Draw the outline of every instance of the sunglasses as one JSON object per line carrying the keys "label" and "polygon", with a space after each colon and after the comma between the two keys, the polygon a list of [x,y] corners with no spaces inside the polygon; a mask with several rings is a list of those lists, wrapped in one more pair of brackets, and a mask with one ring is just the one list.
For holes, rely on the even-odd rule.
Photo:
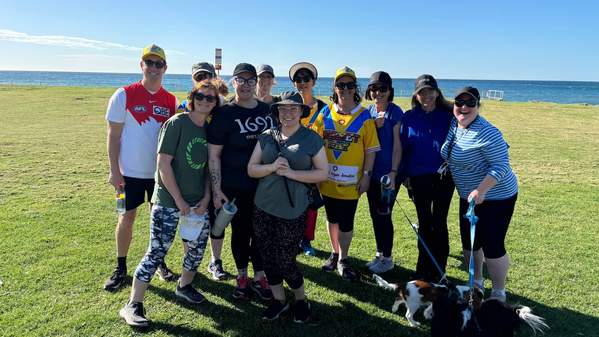
{"label": "sunglasses", "polygon": [[210,95],[205,95],[199,92],[196,92],[193,96],[193,98],[199,101],[205,100],[209,103],[214,103],[218,99],[216,96]]}
{"label": "sunglasses", "polygon": [[386,86],[384,85],[382,86],[378,86],[374,85],[370,87],[371,91],[376,92],[385,93],[390,89]]}
{"label": "sunglasses", "polygon": [[153,61],[149,59],[145,59],[144,62],[147,67],[151,67],[153,66],[158,69],[162,69],[166,64],[165,62],[159,61]]}
{"label": "sunglasses", "polygon": [[454,103],[456,107],[462,107],[465,105],[470,108],[472,108],[476,107],[477,103],[477,100],[472,99],[464,100],[460,99],[456,99]]}
{"label": "sunglasses", "polygon": [[335,87],[339,89],[339,90],[343,90],[348,89],[346,90],[351,90],[356,88],[356,83],[354,82],[339,82],[335,84]]}
{"label": "sunglasses", "polygon": [[242,85],[247,84],[247,85],[252,86],[256,85],[257,81],[257,80],[255,77],[247,79],[240,77],[235,77],[235,81],[238,85]]}
{"label": "sunglasses", "polygon": [[194,77],[195,80],[199,82],[200,81],[207,79],[211,79],[212,77],[213,76],[209,73],[207,72],[198,72]]}
{"label": "sunglasses", "polygon": [[307,75],[305,76],[296,76],[293,81],[297,83],[307,83],[311,81],[312,79],[312,77]]}

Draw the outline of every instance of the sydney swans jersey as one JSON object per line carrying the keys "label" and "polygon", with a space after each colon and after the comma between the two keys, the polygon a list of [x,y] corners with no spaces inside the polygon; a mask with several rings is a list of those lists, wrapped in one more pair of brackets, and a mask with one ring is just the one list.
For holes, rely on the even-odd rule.
{"label": "sydney swans jersey", "polygon": [[118,89],[109,100],[106,116],[107,121],[124,124],[120,141],[119,163],[121,174],[129,177],[149,179],[153,179],[156,168],[158,137],[159,131],[163,123],[176,112],[176,97],[162,88],[157,92],[153,94],[147,91],[139,81],[128,86]]}
{"label": "sydney swans jersey", "polygon": [[338,114],[336,104],[330,104],[321,110],[312,127],[317,132],[323,137],[328,161],[329,169],[328,180],[320,184],[320,190],[323,195],[337,199],[354,200],[359,198],[357,184],[362,176],[365,153],[379,151],[380,147],[375,125],[368,110],[359,105],[347,115]]}

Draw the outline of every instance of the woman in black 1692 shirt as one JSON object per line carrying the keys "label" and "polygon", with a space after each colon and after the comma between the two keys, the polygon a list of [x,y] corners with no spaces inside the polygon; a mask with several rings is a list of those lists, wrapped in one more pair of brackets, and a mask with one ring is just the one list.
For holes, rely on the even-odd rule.
{"label": "woman in black 1692 shirt", "polygon": [[[273,121],[269,115],[269,105],[257,100],[254,95],[257,78],[256,69],[251,64],[241,63],[236,66],[233,75],[233,86],[235,90],[235,97],[232,102],[223,106],[219,112],[215,114],[208,130],[209,166],[213,195],[213,201],[216,208],[222,207],[223,203],[235,199],[238,210],[232,221],[231,248],[238,271],[237,284],[233,296],[240,299],[248,299],[252,291],[264,300],[270,300],[272,295],[262,267],[262,262],[253,242],[252,215],[254,196],[258,180],[248,177],[247,166],[258,137],[262,132],[273,126]],[[251,283],[248,277],[247,269],[250,258],[253,265],[254,277]]]}

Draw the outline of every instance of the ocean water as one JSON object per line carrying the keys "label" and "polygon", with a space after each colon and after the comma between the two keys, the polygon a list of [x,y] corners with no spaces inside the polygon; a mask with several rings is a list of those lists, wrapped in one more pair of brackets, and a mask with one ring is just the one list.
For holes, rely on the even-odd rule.
{"label": "ocean water", "polygon": [[[446,98],[452,98],[459,89],[468,85],[478,88],[483,97],[488,90],[497,90],[503,92],[503,100],[519,102],[538,101],[561,103],[582,103],[599,105],[599,82],[551,81],[496,80],[477,80],[439,79],[438,83]],[[25,85],[70,86],[119,87],[140,80],[141,74],[105,73],[56,72],[0,71],[0,84]],[[162,84],[168,91],[188,91],[191,86],[191,80],[189,75],[167,73]],[[406,97],[411,96],[414,85],[414,79],[405,79],[392,79],[396,97]],[[317,81],[314,92],[317,96],[331,96],[333,79],[329,77],[321,77]],[[275,94],[294,88],[288,77],[276,77],[277,85],[272,89]],[[358,82],[363,94],[368,82],[367,78],[360,78]],[[222,76],[225,80],[230,81],[230,76]]]}

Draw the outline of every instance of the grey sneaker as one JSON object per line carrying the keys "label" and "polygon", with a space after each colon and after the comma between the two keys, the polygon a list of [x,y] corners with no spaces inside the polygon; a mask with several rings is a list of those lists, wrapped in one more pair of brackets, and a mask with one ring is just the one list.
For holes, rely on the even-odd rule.
{"label": "grey sneaker", "polygon": [[379,263],[381,256],[377,255],[372,259],[372,260],[366,263],[366,267],[370,268],[372,266]]}
{"label": "grey sneaker", "polygon": [[321,269],[326,272],[331,272],[337,269],[339,254],[335,253],[331,253],[330,257],[326,260]]}
{"label": "grey sneaker", "polygon": [[192,304],[199,304],[205,301],[205,297],[202,294],[192,287],[191,283],[181,288],[179,283],[177,286],[175,293],[176,296]]}
{"label": "grey sneaker", "polygon": [[222,260],[218,259],[213,262],[209,263],[207,269],[210,273],[212,275],[212,279],[215,280],[225,280],[231,277],[231,274],[225,271],[224,270],[222,264]]}
{"label": "grey sneaker", "polygon": [[104,290],[109,291],[115,291],[117,290],[125,284],[125,279],[127,275],[127,271],[116,268],[113,272],[109,279],[105,282],[104,286]]}
{"label": "grey sneaker", "polygon": [[372,265],[368,268],[371,272],[376,274],[380,274],[384,273],[393,269],[394,267],[393,259],[390,257],[386,258],[385,257],[381,258],[377,264]]}
{"label": "grey sneaker", "polygon": [[342,279],[349,281],[354,281],[358,279],[358,275],[357,274],[350,265],[348,260],[345,258],[338,261],[337,270]]}
{"label": "grey sneaker", "polygon": [[159,266],[157,270],[156,269],[156,274],[159,276],[160,280],[170,282],[175,281],[177,278],[175,274],[168,268],[166,264],[162,264],[164,265]]}
{"label": "grey sneaker", "polygon": [[506,302],[506,294],[505,290],[499,290],[493,289],[489,298],[490,299],[495,299],[501,302]]}
{"label": "grey sneaker", "polygon": [[141,328],[149,326],[149,320],[145,316],[145,311],[143,307],[143,302],[134,302],[132,303],[127,303],[124,307],[119,310],[119,316],[125,320],[127,324],[133,327]]}

